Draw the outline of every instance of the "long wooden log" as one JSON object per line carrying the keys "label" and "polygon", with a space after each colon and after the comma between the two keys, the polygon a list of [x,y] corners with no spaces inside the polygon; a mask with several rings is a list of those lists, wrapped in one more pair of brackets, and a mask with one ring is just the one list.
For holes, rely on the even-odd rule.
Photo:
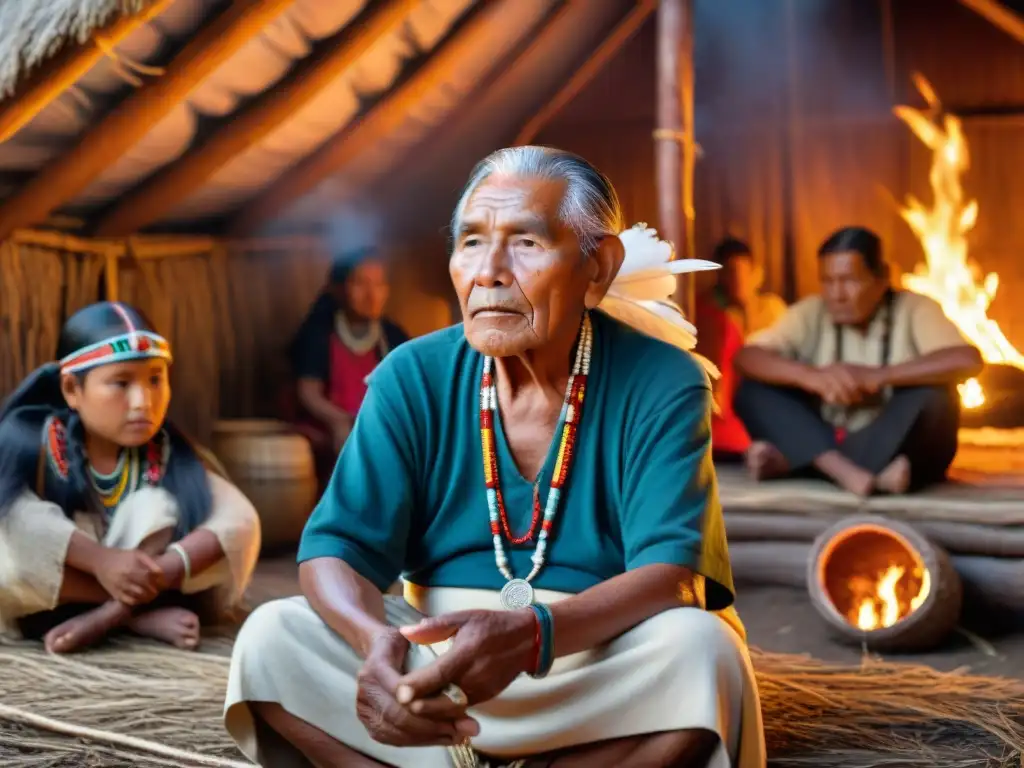
{"label": "long wooden log", "polygon": [[[1012,616],[1024,618],[1024,559],[963,556],[954,556],[952,562],[963,584],[966,605],[973,602],[993,611],[1002,611]],[[787,542],[737,542],[730,544],[729,550],[734,577],[741,584],[784,586],[806,589],[808,564],[812,545]]]}
{"label": "long wooden log", "polygon": [[61,205],[74,198],[183,100],[201,82],[288,7],[294,0],[250,0],[231,4],[197,33],[170,62],[162,75],[146,82],[84,134],[75,146],[49,163],[0,208],[0,240],[6,238],[13,230],[40,222]]}
{"label": "long wooden log", "polygon": [[137,15],[119,16],[116,20],[94,33],[88,42],[80,46],[70,45],[63,51],[30,74],[17,88],[11,96],[0,100],[0,144],[10,138],[84,75],[128,35],[163,12],[174,0],[155,0]]}
{"label": "long wooden log", "polygon": [[[659,222],[662,235],[673,243],[679,258],[695,258],[693,190],[693,176],[696,153],[693,124],[693,0],[661,0],[658,11],[657,48],[657,126],[654,132],[657,188],[659,204]],[[694,282],[691,274],[680,280],[676,298],[689,318],[694,316]]]}
{"label": "long wooden log", "polygon": [[350,67],[381,37],[390,33],[403,23],[418,0],[385,0],[374,5],[357,21],[343,30],[336,45],[325,49],[296,64],[284,79],[231,115],[222,126],[191,149],[180,159],[166,167],[126,194],[102,217],[96,228],[97,236],[125,236],[138,231],[155,220],[200,187],[223,166],[271,133]]}
{"label": "long wooden log", "polygon": [[644,24],[658,5],[658,0],[643,0],[623,19],[549,102],[533,117],[523,127],[514,141],[515,146],[529,145],[550,121],[566,107],[593,79],[636,33]]}
{"label": "long wooden log", "polygon": [[[916,521],[903,521],[919,531],[951,553],[978,555],[992,557],[1024,557],[1024,530],[1019,527],[997,527],[935,521]],[[782,541],[793,542],[812,541],[834,523],[835,519],[793,515],[774,515],[726,512],[725,518],[729,542],[750,541]]]}
{"label": "long wooden log", "polygon": [[492,25],[504,6],[500,3],[489,3],[469,12],[474,14],[451,39],[445,40],[405,82],[375,103],[366,113],[355,119],[312,153],[283,174],[278,180],[248,203],[230,223],[229,230],[233,236],[247,236],[259,230],[330,176],[338,172],[352,160],[367,150],[380,138],[398,127],[407,117],[410,109],[460,66],[479,43],[479,35]]}

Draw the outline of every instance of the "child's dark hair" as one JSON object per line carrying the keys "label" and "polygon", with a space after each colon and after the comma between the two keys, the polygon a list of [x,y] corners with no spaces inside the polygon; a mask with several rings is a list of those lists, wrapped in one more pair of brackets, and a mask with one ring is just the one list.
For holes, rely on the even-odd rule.
{"label": "child's dark hair", "polygon": [[741,257],[751,258],[752,252],[748,244],[740,239],[730,237],[724,239],[717,244],[713,250],[711,260],[723,266],[731,259]]}
{"label": "child's dark hair", "polygon": [[[61,367],[57,361],[44,365],[28,376],[0,408],[0,519],[6,514],[14,500],[27,489],[37,493],[44,429],[49,418],[57,418],[66,426],[67,480],[45,483],[47,500],[56,504],[70,517],[76,511],[93,509],[84,445],[84,428],[77,414],[69,408],[61,390]],[[212,502],[206,467],[189,438],[167,420],[162,427],[170,442],[170,456],[161,485],[174,496],[179,508],[178,538],[191,531],[208,518]],[[135,330],[155,332],[147,318],[137,310],[123,303],[101,302],[82,309],[67,320],[59,336],[56,359],[60,360],[86,347]],[[72,374],[84,384],[90,370]]]}

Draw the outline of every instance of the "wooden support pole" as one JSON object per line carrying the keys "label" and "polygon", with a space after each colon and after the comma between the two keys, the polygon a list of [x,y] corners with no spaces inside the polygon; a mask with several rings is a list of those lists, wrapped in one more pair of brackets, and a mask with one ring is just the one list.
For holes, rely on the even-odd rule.
{"label": "wooden support pole", "polygon": [[288,76],[230,116],[221,127],[174,163],[166,167],[124,196],[102,217],[95,230],[98,236],[125,236],[141,230],[188,196],[231,160],[270,134],[349,68],[380,38],[391,33],[403,23],[418,0],[383,0],[372,5],[359,20],[342,31],[336,45],[315,54],[295,65]]}
{"label": "wooden support pole", "polygon": [[466,58],[479,43],[479,35],[495,24],[505,6],[501,3],[484,3],[469,12],[474,14],[452,37],[441,44],[402,85],[376,102],[366,113],[343,128],[318,149],[295,165],[244,207],[229,225],[230,234],[244,236],[259,230],[330,176],[335,174],[406,120],[410,109],[449,77],[451,72],[464,65]]}
{"label": "wooden support pole", "polygon": [[518,146],[530,144],[543,129],[557,114],[579,94],[636,33],[658,5],[658,0],[641,0],[637,6],[624,18],[547,104],[522,128],[514,143]]}
{"label": "wooden support pole", "polygon": [[104,271],[104,275],[105,297],[107,301],[119,301],[119,291],[119,252],[112,249],[107,251],[105,258]]}
{"label": "wooden support pole", "polygon": [[171,4],[172,0],[158,0],[148,5],[139,15],[121,16],[101,30],[96,31],[88,42],[80,46],[69,45],[66,49],[31,73],[8,98],[0,98],[0,144],[10,138],[91,69],[99,60],[136,29],[156,17]]}
{"label": "wooden support pole", "polygon": [[293,0],[246,0],[232,3],[193,37],[165,68],[164,74],[148,82],[129,96],[82,136],[74,147],[48,164],[0,208],[0,239],[4,239],[15,229],[41,222],[52,212],[84,189],[184,99],[193,89],[289,6]]}
{"label": "wooden support pole", "polygon": [[[677,258],[695,258],[693,180],[696,151],[693,129],[693,0],[661,0],[658,11],[657,44],[657,125],[654,135],[655,142],[656,176],[661,234],[675,245]],[[681,278],[676,298],[688,318],[693,318],[695,309],[694,282],[692,274]]]}

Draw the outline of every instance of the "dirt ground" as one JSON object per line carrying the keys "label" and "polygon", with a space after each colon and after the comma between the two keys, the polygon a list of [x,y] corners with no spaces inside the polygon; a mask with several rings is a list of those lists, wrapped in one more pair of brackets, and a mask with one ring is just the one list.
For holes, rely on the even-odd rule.
{"label": "dirt ground", "polygon": [[[841,644],[831,636],[824,621],[816,614],[804,590],[778,587],[757,587],[740,584],[738,588],[738,609],[747,628],[750,643],[768,651],[790,653],[805,653],[826,661],[857,663],[863,654],[862,648]],[[982,621],[973,620],[966,623],[971,628],[957,630],[939,649],[919,655],[887,655],[886,660],[919,662],[946,671],[964,668],[975,674],[1024,678],[1024,627],[1011,632],[982,628]],[[249,597],[255,603],[298,593],[297,572],[292,555],[261,560]]]}

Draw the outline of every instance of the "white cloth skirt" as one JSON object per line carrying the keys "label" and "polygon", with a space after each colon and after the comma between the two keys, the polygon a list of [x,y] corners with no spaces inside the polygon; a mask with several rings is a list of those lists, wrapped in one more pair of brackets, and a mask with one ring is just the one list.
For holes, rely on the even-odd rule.
{"label": "white cloth skirt", "polygon": [[[541,680],[522,675],[495,699],[470,709],[482,730],[471,742],[477,751],[498,757],[522,757],[615,738],[686,729],[705,729],[717,734],[721,742],[708,768],[764,768],[766,761],[761,713],[751,662],[742,640],[724,620],[700,609],[683,607],[659,613],[601,648],[557,659],[549,675]],[[397,768],[449,768],[453,763],[445,748],[396,748],[373,741],[355,714],[356,678],[362,660],[313,610],[303,597],[295,597],[264,604],[249,617],[238,635],[232,658],[225,709],[225,726],[246,756],[268,768],[305,764],[293,749],[256,726],[248,702],[272,702],[364,755]],[[436,588],[410,595],[417,607],[396,596],[385,595],[386,620],[394,626],[414,625],[422,617],[463,609],[499,609],[498,593],[483,590]],[[410,670],[429,664],[445,648],[412,646],[406,663]],[[539,589],[537,600],[550,603],[568,596]]]}

